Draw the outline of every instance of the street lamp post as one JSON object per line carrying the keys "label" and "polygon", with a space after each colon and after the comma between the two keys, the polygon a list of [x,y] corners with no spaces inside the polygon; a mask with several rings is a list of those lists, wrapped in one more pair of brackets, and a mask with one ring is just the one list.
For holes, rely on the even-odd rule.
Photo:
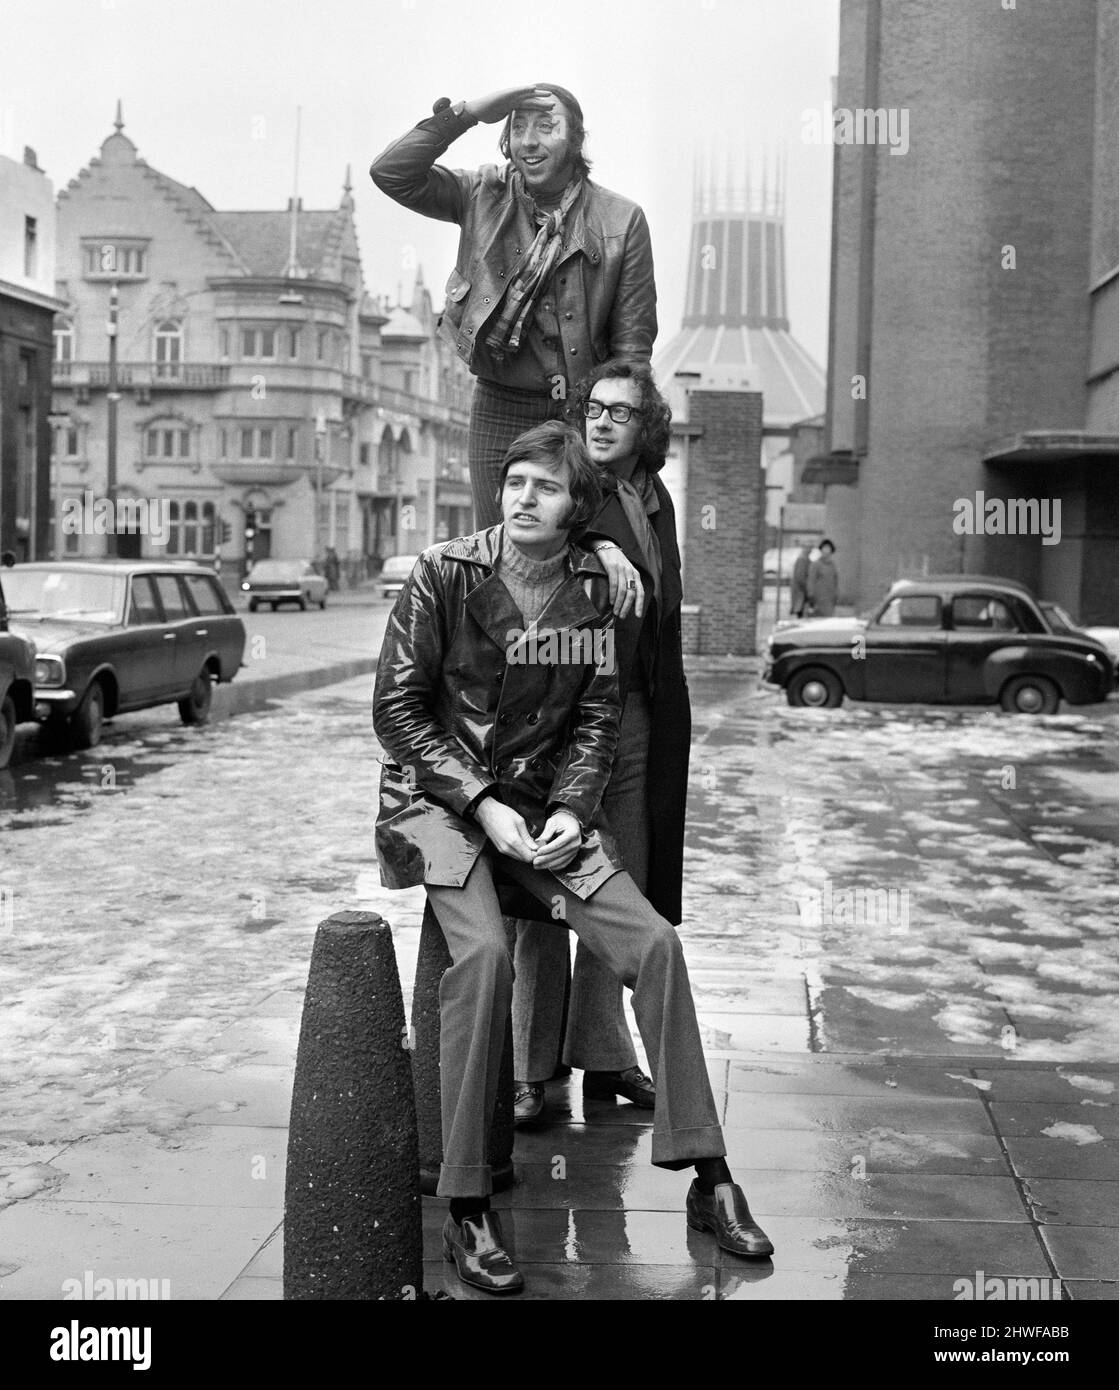
{"label": "street lamp post", "polygon": [[320,410],[316,415],[315,430],[315,453],[316,469],[315,492],[315,520],[314,531],[315,553],[312,558],[316,560],[323,554],[322,539],[322,516],[323,468],[327,426],[325,412]]}
{"label": "street lamp post", "polygon": [[120,398],[118,387],[118,283],[113,281],[110,292],[110,303],[108,327],[109,349],[107,402],[107,458],[106,491],[113,523],[106,535],[107,554],[114,557],[117,552],[116,527],[117,445],[117,411]]}

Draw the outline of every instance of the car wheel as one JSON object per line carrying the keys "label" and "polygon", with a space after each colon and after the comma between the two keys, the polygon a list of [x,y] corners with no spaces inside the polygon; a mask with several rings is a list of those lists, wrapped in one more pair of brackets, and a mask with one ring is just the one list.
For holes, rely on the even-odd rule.
{"label": "car wheel", "polygon": [[306,598],[301,596],[298,600],[299,611],[306,611],[307,607],[307,602]]}
{"label": "car wheel", "polygon": [[256,613],[258,606],[258,602],[255,600],[250,600],[248,606],[248,611],[251,613]]}
{"label": "car wheel", "polygon": [[14,702],[10,696],[6,696],[0,705],[0,770],[8,766],[14,748],[16,736],[16,712]]}
{"label": "car wheel", "polygon": [[276,602],[272,602],[269,607],[274,614],[278,610],[278,605]]}
{"label": "car wheel", "polygon": [[844,693],[842,683],[832,671],[821,667],[809,667],[796,672],[789,680],[786,687],[786,696],[788,704],[795,707],[834,708],[842,705]]}
{"label": "car wheel", "polygon": [[105,700],[103,687],[96,679],[88,688],[80,704],[72,717],[72,724],[75,746],[80,749],[96,747],[101,741],[105,711]]}
{"label": "car wheel", "polygon": [[196,677],[187,696],[177,702],[181,720],[184,725],[200,725],[208,723],[212,702],[213,679],[209,668],[204,668]]}
{"label": "car wheel", "polygon": [[1028,675],[1014,678],[1004,686],[1000,696],[1000,702],[1003,709],[1009,712],[1022,713],[1034,715],[1056,713],[1060,702],[1060,693],[1054,683],[1046,677]]}
{"label": "car wheel", "polygon": [[320,610],[325,610],[327,603],[327,597],[325,593],[319,603]]}

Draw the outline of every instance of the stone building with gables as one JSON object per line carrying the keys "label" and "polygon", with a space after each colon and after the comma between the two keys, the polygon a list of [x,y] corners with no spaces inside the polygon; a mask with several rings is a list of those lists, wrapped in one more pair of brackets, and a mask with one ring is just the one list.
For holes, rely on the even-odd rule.
{"label": "stone building with gables", "polygon": [[[114,129],[95,157],[58,196],[58,294],[68,306],[55,320],[55,544],[59,554],[100,555],[113,543],[98,535],[64,534],[59,521],[68,500],[105,496],[109,485],[109,304],[114,285],[118,297],[116,498],[167,502],[171,533],[164,549],[139,532],[115,536],[117,554],[190,557],[242,569],[251,558],[319,558],[333,545],[353,579],[373,571],[389,555],[414,553],[437,539],[441,507],[457,505],[465,470],[470,378],[451,352],[436,342],[426,291],[418,281],[418,316],[387,307],[365,290],[348,172],[337,209],[219,212],[197,191],[150,167],[124,132],[119,106]],[[424,326],[425,340],[400,343],[398,329],[407,317]]]}

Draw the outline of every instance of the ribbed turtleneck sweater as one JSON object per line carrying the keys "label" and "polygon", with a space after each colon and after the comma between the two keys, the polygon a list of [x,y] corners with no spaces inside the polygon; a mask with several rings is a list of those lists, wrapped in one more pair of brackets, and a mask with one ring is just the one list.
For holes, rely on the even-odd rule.
{"label": "ribbed turtleneck sweater", "polygon": [[538,619],[549,599],[562,582],[567,562],[567,546],[555,555],[543,560],[536,560],[518,548],[503,529],[503,538],[498,567],[498,574],[520,611],[526,628]]}

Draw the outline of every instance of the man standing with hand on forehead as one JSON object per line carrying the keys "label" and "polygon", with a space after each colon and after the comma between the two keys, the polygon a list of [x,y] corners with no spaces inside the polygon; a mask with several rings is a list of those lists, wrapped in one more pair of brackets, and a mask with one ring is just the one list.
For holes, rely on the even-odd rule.
{"label": "man standing with hand on forehead", "polygon": [[[581,104],[567,89],[551,83],[510,89],[452,105],[445,97],[435,104],[434,113],[382,152],[369,169],[375,185],[397,202],[424,215],[461,226],[457,263],[449,278],[440,328],[477,377],[470,424],[469,451],[476,528],[500,522],[497,494],[501,463],[511,442],[536,423],[563,418],[571,386],[608,357],[648,364],[657,330],[655,282],[648,225],[640,206],[590,181]],[[504,123],[499,146],[508,163],[453,171],[435,162],[458,136],[478,123]],[[601,555],[617,617],[627,617],[634,604],[636,573],[616,549]]]}

